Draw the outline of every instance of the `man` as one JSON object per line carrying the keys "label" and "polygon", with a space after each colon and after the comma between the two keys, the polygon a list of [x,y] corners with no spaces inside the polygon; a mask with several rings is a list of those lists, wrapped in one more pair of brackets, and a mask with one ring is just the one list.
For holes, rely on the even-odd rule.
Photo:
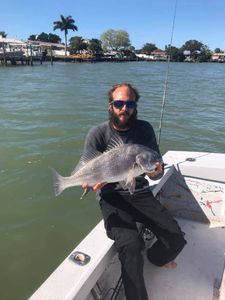
{"label": "man", "polygon": [[[180,229],[177,223],[168,212],[153,195],[148,186],[148,182],[143,176],[147,175],[154,180],[160,178],[163,174],[163,166],[157,162],[155,171],[136,178],[136,185],[134,194],[131,195],[128,190],[124,190],[119,183],[97,183],[93,188],[97,193],[104,220],[106,231],[109,238],[115,240],[115,244],[121,263],[122,276],[127,300],[147,300],[148,298],[143,276],[143,260],[141,252],[143,248],[143,241],[137,229],[136,222],[142,223],[153,232],[157,239],[153,246],[147,250],[147,256],[150,262],[158,266],[163,266],[172,268],[176,267],[175,258],[183,248],[186,242]],[[87,136],[85,143],[84,151],[96,151],[104,152],[109,144],[115,137],[119,137],[125,143],[141,144],[159,152],[153,128],[148,122],[137,119],[137,103],[139,99],[138,91],[128,83],[122,83],[112,87],[108,94],[109,98],[109,120],[90,130]],[[88,186],[84,183],[83,188]]]}

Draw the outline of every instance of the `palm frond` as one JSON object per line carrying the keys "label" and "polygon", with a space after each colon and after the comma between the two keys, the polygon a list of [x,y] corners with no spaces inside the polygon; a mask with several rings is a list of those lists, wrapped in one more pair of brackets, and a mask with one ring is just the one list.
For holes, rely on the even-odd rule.
{"label": "palm frond", "polygon": [[[74,25],[75,21],[71,16],[64,17],[63,15],[60,15],[61,20],[55,21],[53,22],[54,28],[53,26],[53,30],[59,29],[65,33],[65,40],[66,50],[67,48],[67,38],[68,30],[78,31],[78,28],[75,24]],[[65,52],[66,54],[66,51]]]}

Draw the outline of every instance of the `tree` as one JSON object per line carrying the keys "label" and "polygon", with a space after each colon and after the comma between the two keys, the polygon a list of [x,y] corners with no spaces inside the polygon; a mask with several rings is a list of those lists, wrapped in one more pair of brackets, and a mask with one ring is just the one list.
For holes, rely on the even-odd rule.
{"label": "tree", "polygon": [[182,52],[183,51],[187,50],[190,51],[190,56],[193,61],[201,61],[199,62],[207,61],[210,59],[211,55],[211,53],[208,47],[209,46],[204,45],[203,43],[196,40],[188,40],[181,48]]}
{"label": "tree", "polygon": [[49,33],[48,41],[51,43],[60,43],[61,42],[61,38],[57,35],[55,34]]}
{"label": "tree", "polygon": [[29,36],[28,39],[28,40],[33,41],[35,41],[37,37],[37,35],[33,34]]}
{"label": "tree", "polygon": [[150,55],[148,54],[152,54],[150,53],[157,49],[158,48],[154,45],[156,44],[148,43],[146,43],[141,50],[141,52]]}
{"label": "tree", "polygon": [[197,51],[201,51],[201,49],[203,45],[203,43],[196,40],[188,40],[190,41],[186,41],[184,45],[181,48],[184,50],[188,50],[192,53]]}
{"label": "tree", "polygon": [[129,49],[131,45],[129,37],[129,34],[124,30],[117,30],[115,38],[116,46],[116,48],[117,50],[122,49]]}
{"label": "tree", "polygon": [[202,46],[203,48],[203,43],[196,40],[188,40],[190,41],[186,41],[184,45],[181,47],[182,51],[190,51],[190,58],[195,61],[197,60],[197,58],[201,52]]}
{"label": "tree", "polygon": [[36,39],[36,40],[44,42],[48,42],[49,40],[49,35],[47,33],[43,32],[37,36]]}
{"label": "tree", "polygon": [[212,55],[211,51],[210,51],[208,47],[209,46],[203,45],[201,51],[201,52],[197,59],[200,62],[206,62],[210,60]]}
{"label": "tree", "polygon": [[65,55],[67,55],[67,40],[68,30],[78,31],[78,27],[74,24],[75,22],[75,21],[71,16],[65,17],[62,14],[61,16],[61,20],[55,21],[53,23],[54,25],[53,30],[60,29],[62,31],[64,31],[65,39]]}
{"label": "tree", "polygon": [[6,38],[7,37],[7,33],[6,35],[5,31],[0,31],[0,36],[3,36],[1,37]]}
{"label": "tree", "polygon": [[88,46],[88,50],[89,50],[93,53],[98,54],[102,53],[102,48],[101,41],[97,39],[94,39],[94,38],[90,40]]}
{"label": "tree", "polygon": [[116,50],[129,49],[129,48],[131,45],[129,37],[129,34],[124,30],[116,30],[110,29],[108,30],[102,34],[100,38],[102,42],[102,48],[105,50]]}
{"label": "tree", "polygon": [[73,54],[78,52],[79,51],[86,50],[88,45],[87,44],[82,37],[78,36],[73,36],[75,37],[70,38],[70,53]]}
{"label": "tree", "polygon": [[114,42],[115,36],[115,30],[111,29],[109,29],[109,30],[102,34],[100,37],[102,44],[103,49],[106,50],[113,50],[115,46],[115,40]]}
{"label": "tree", "polygon": [[224,51],[219,48],[215,48],[214,53],[224,53]]}
{"label": "tree", "polygon": [[60,43],[61,41],[61,39],[58,35],[50,33],[49,34],[42,32],[41,34],[37,35],[32,34],[28,39],[28,40],[34,41],[38,41],[54,43]]}
{"label": "tree", "polygon": [[165,49],[167,56],[170,56],[170,60],[173,61],[180,62],[184,61],[185,57],[182,50],[176,47],[168,45],[167,46],[166,44]]}

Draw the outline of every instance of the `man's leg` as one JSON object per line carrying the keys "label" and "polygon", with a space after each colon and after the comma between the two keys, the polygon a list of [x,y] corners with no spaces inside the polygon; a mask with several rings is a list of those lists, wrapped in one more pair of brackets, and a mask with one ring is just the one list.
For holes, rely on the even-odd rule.
{"label": "man's leg", "polygon": [[151,248],[147,249],[147,256],[149,260],[149,261],[158,266],[164,266],[168,268],[175,268],[177,264],[173,261],[178,255],[184,247],[186,243],[185,239],[183,238],[183,234],[168,234],[167,232],[163,233],[162,233],[160,229],[158,232],[157,227],[154,231],[157,238],[157,240],[153,245]]}
{"label": "man's leg", "polygon": [[133,219],[129,214],[124,211],[117,208],[108,203],[103,200],[102,199],[100,203],[105,223],[107,234],[110,238],[115,240],[115,246],[118,253],[121,264],[121,270],[123,282],[125,290],[126,300],[148,300],[148,297],[145,285],[143,274],[143,258],[141,252],[144,245],[142,240],[137,231],[136,224]]}
{"label": "man's leg", "polygon": [[[148,258],[152,263],[156,265],[161,266],[165,265],[173,261],[182,250],[186,243],[183,232],[181,230],[177,222],[160,202],[154,197],[150,191],[144,191],[146,192],[137,193],[129,198],[126,198],[129,207],[130,204],[130,210],[135,218],[135,221],[142,223],[154,233],[157,238],[157,240],[150,249],[147,250],[147,254]],[[169,267],[175,267],[175,264],[171,265],[170,263]]]}

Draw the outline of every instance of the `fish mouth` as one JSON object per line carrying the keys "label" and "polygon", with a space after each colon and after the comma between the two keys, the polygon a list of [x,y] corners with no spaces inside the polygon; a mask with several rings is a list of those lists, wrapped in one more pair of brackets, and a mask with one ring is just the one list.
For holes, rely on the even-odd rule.
{"label": "fish mouth", "polygon": [[150,168],[148,171],[149,173],[153,172],[157,170],[156,163],[159,163],[163,166],[164,165],[162,160],[157,160]]}
{"label": "fish mouth", "polygon": [[150,173],[156,171],[156,166],[151,167],[153,168],[148,169],[148,171],[146,172]]}

